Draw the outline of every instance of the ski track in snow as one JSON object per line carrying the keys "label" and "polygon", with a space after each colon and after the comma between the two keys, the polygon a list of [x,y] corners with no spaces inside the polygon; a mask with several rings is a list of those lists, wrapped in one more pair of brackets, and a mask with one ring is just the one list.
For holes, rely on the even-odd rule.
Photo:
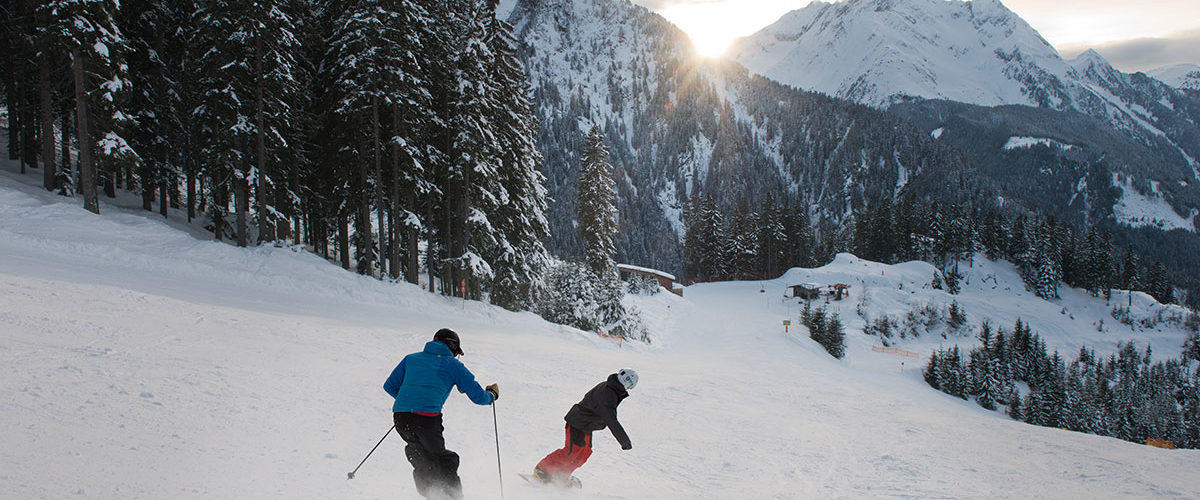
{"label": "ski track in snow", "polygon": [[[431,295],[412,286],[387,284],[348,273],[308,253],[273,247],[242,249],[211,241],[179,221],[140,211],[132,195],[103,203],[100,217],[37,187],[35,175],[19,176],[5,163],[0,174],[0,395],[0,490],[4,498],[242,498],[246,499],[417,498],[399,437],[390,435],[350,482],[345,478],[391,424],[390,400],[380,386],[400,358],[420,348],[438,327],[451,326],[463,334],[464,361],[482,383],[499,382],[502,396],[496,404],[505,500],[612,498],[647,499],[963,498],[1200,498],[1200,451],[1167,451],[1112,439],[1022,424],[925,387],[914,359],[901,372],[897,358],[869,351],[879,340],[861,334],[862,321],[853,311],[860,301],[874,314],[898,314],[929,300],[948,305],[951,296],[923,288],[933,268],[920,262],[887,267],[846,256],[820,270],[793,270],[779,280],[688,286],[682,299],[666,293],[634,299],[654,332],[654,345],[618,344],[521,313]],[[1108,314],[1104,302],[1069,289],[1054,303],[1031,299],[1007,264],[977,262],[959,300],[974,325],[986,315],[1006,329],[1020,316],[1069,357],[1084,343],[1104,353],[1131,336],[1153,343],[1157,359],[1177,355],[1184,333],[1169,328],[1126,335],[1111,318],[1104,333],[1091,322]],[[622,366],[638,369],[642,381],[619,409],[635,448],[624,452],[606,430],[595,433],[595,455],[578,473],[583,491],[530,488],[517,476],[563,442],[563,414],[591,387]],[[453,392],[445,408],[447,446],[462,455],[462,476],[467,500],[500,499],[492,412]],[[851,298],[830,304],[847,325],[847,358],[833,360],[798,327],[799,305],[781,299],[785,286],[804,281],[852,283]],[[901,344],[926,356],[931,348],[973,340],[935,338]],[[1155,308],[1136,294],[1138,311]],[[784,335],[780,321],[791,318],[791,331]]]}

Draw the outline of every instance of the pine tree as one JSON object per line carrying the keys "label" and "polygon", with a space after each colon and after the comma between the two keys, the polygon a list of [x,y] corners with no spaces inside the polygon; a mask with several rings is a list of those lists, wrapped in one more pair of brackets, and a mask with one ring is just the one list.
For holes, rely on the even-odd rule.
{"label": "pine tree", "polygon": [[810,219],[806,208],[799,206],[794,206],[785,210],[784,224],[785,228],[785,260],[787,267],[814,267],[814,251],[816,244]]}
{"label": "pine tree", "polygon": [[185,19],[190,15],[180,3],[148,0],[136,0],[123,5],[122,30],[127,34],[131,48],[128,59],[133,90],[127,112],[138,125],[130,138],[131,145],[140,153],[141,160],[137,172],[144,210],[153,210],[153,203],[158,200],[160,213],[166,218],[170,205],[178,202],[177,188],[182,174],[181,164],[187,149],[186,123],[190,121],[191,109],[185,108],[184,96],[189,92],[181,85],[180,78],[187,78],[183,65],[188,53],[183,31]]}
{"label": "pine tree", "polygon": [[499,145],[499,205],[492,218],[503,239],[488,253],[488,260],[494,263],[495,276],[491,288],[491,301],[512,310],[528,309],[534,304],[542,276],[550,258],[544,242],[549,235],[549,225],[545,215],[547,208],[545,179],[541,172],[542,156],[534,141],[537,130],[525,72],[516,54],[517,42],[508,23],[494,18],[494,10],[488,26],[488,44],[495,57],[491,78],[499,98],[500,107],[492,111],[491,119]]}
{"label": "pine tree", "polygon": [[746,200],[742,199],[738,203],[730,222],[728,246],[724,253],[729,259],[731,270],[735,275],[745,278],[753,275],[759,271],[758,264],[758,242],[756,216],[748,207]]}
{"label": "pine tree", "polygon": [[758,230],[757,253],[759,261],[757,267],[770,276],[776,276],[786,269],[785,264],[786,257],[785,248],[787,239],[783,213],[776,205],[773,197],[768,195],[758,215]]}
{"label": "pine tree", "polygon": [[957,303],[957,301],[952,301],[951,305],[949,306],[947,324],[952,331],[957,331],[961,329],[963,325],[965,325],[967,321],[967,317],[965,313]]}
{"label": "pine tree", "polygon": [[104,182],[110,192],[116,170],[138,160],[138,156],[122,134],[129,125],[127,115],[121,111],[131,87],[127,74],[127,66],[123,59],[125,51],[125,39],[114,21],[121,8],[115,0],[52,0],[42,4],[37,11],[40,18],[45,19],[44,39],[47,45],[43,50],[59,49],[71,54],[79,148],[80,191],[83,195],[85,208],[99,214],[97,183]]}
{"label": "pine tree", "polygon": [[258,27],[248,27],[249,19],[241,16],[245,0],[216,0],[203,5],[194,13],[197,43],[207,48],[197,62],[197,69],[200,76],[196,86],[204,91],[193,115],[200,125],[199,140],[205,147],[201,150],[202,168],[208,179],[210,218],[214,219],[214,236],[221,240],[228,220],[228,207],[231,200],[234,205],[235,220],[233,230],[238,246],[248,246],[248,221],[251,161],[255,135],[253,115],[245,104],[255,102],[255,74],[253,70],[253,37],[248,35]]}
{"label": "pine tree", "polygon": [[1151,294],[1155,299],[1164,304],[1169,304],[1174,302],[1174,296],[1172,286],[1165,266],[1161,260],[1156,260],[1151,268],[1147,277],[1147,292]]}
{"label": "pine tree", "polygon": [[592,127],[585,143],[579,179],[579,202],[578,215],[580,236],[586,242],[585,261],[589,270],[598,282],[602,295],[600,299],[603,321],[609,323],[618,320],[623,313],[620,301],[620,287],[616,277],[614,258],[615,250],[613,242],[617,228],[617,211],[615,205],[615,184],[612,177],[612,168],[608,161],[608,151],[599,127]]}
{"label": "pine tree", "polygon": [[941,389],[938,376],[939,370],[938,366],[939,358],[943,355],[943,351],[940,349],[931,353],[931,354],[928,362],[922,373],[923,380],[934,389],[942,390]]}
{"label": "pine tree", "polygon": [[1132,246],[1127,246],[1123,263],[1120,285],[1123,289],[1132,291],[1141,289],[1140,264],[1138,254],[1134,252]]}
{"label": "pine tree", "polygon": [[[423,66],[417,57],[427,48],[423,38],[437,40],[430,32],[428,14],[421,5],[409,0],[397,1],[368,0],[351,4],[342,16],[333,43],[337,53],[339,88],[343,97],[338,111],[348,119],[368,126],[361,137],[363,154],[357,160],[359,185],[363,186],[357,197],[358,220],[369,219],[372,205],[378,210],[375,217],[380,229],[377,239],[369,224],[361,229],[360,244],[375,250],[360,252],[369,262],[377,262],[381,271],[390,269],[391,277],[399,277],[399,248],[395,241],[399,233],[392,225],[403,224],[406,237],[419,228],[421,218],[410,205],[403,214],[399,214],[401,184],[410,189],[412,194],[426,194],[431,190],[423,181],[420,163],[425,157],[416,145],[422,141],[419,135],[429,108],[430,92]],[[409,281],[415,280],[415,269],[405,272]],[[389,110],[394,117],[390,124],[385,118]],[[410,238],[406,252],[415,252]],[[415,267],[411,256],[406,267]],[[359,264],[363,270],[372,266]]]}
{"label": "pine tree", "polygon": [[885,263],[891,263],[895,262],[896,245],[895,226],[893,219],[892,200],[885,197],[873,213],[869,222],[868,249],[869,259]]}

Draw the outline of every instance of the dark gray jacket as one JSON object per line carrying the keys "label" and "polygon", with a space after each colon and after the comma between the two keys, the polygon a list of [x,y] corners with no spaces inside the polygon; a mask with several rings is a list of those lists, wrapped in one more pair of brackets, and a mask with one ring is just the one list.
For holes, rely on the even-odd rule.
{"label": "dark gray jacket", "polygon": [[601,430],[608,427],[618,442],[627,450],[631,447],[630,439],[617,419],[617,407],[624,398],[628,397],[628,393],[619,381],[615,373],[609,376],[606,381],[599,384],[586,393],[580,402],[574,405],[565,416],[566,423],[576,429],[587,432]]}

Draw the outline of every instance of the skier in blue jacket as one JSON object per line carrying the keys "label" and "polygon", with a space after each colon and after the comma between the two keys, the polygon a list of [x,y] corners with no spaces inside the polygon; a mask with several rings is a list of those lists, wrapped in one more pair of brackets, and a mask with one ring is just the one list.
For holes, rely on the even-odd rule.
{"label": "skier in blue jacket", "polygon": [[463,354],[458,333],[443,327],[425,347],[423,351],[406,355],[384,383],[384,390],[396,399],[393,406],[395,428],[406,443],[405,453],[413,468],[413,476],[418,492],[427,498],[462,498],[461,480],[458,475],[459,457],[455,452],[446,449],[443,436],[442,409],[452,387],[456,387],[478,405],[489,405],[498,398],[498,385],[492,384],[483,389],[476,381],[473,375],[456,357]]}

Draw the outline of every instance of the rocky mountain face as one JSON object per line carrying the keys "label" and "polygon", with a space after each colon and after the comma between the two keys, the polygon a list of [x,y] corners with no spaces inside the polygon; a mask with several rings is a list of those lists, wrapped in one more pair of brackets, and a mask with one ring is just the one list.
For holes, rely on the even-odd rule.
{"label": "rocky mountain face", "polygon": [[[1068,115],[1074,111],[1099,120],[1124,138],[1116,144],[1106,139],[1105,125],[1083,127],[1098,132],[1079,140],[1096,145],[1089,150],[1098,157],[1117,155],[1128,161],[1110,161],[1113,172],[1129,177],[1139,196],[1160,196],[1182,218],[1192,217],[1192,210],[1200,211],[1200,100],[1144,73],[1128,74],[1116,70],[1094,50],[1066,62],[1031,26],[997,0],[952,1],[938,0],[852,0],[832,4],[818,2],[790,13],[762,31],[736,42],[728,54],[754,72],[799,88],[821,92],[880,108],[924,100],[943,100],[988,107],[1019,105],[1067,113],[1053,121],[1063,124],[1079,122]],[[999,159],[992,149],[984,148],[970,159],[979,164],[993,163]],[[1046,138],[1070,135],[1079,138],[1079,130],[1058,129],[1045,131]],[[1132,141],[1143,154],[1130,158],[1127,143]],[[1178,75],[1178,85],[1185,85],[1186,71]],[[1023,132],[1013,128],[1008,136],[1022,136]],[[1153,183],[1162,186],[1162,192],[1151,192]],[[976,144],[966,148],[977,152]]]}
{"label": "rocky mountain face", "polygon": [[990,188],[960,154],[898,118],[875,109],[791,88],[750,74],[738,63],[705,59],[697,54],[685,34],[661,17],[625,0],[520,0],[507,18],[516,28],[540,120],[539,141],[551,198],[552,249],[560,256],[578,256],[582,247],[575,228],[576,186],[583,137],[594,123],[603,129],[618,186],[619,234],[616,242],[620,261],[680,273],[684,206],[691,195],[711,195],[730,214],[739,203],[755,210],[770,197],[777,205],[806,207],[819,231],[830,237],[844,226],[841,222],[854,210],[904,190],[942,200],[986,204],[997,200]]}

